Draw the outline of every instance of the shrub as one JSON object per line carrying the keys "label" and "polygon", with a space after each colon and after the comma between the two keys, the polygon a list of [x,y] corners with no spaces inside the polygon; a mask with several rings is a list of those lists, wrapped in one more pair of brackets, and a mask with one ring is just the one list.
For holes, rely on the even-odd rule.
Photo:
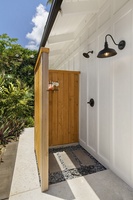
{"label": "shrub", "polygon": [[7,143],[9,139],[17,139],[23,130],[25,126],[28,127],[34,124],[31,116],[32,116],[34,104],[33,106],[33,94],[31,89],[24,84],[22,84],[20,80],[16,80],[16,83],[13,84],[12,82],[5,81],[5,77],[1,76],[0,77],[0,126],[0,143],[4,145]]}
{"label": "shrub", "polygon": [[25,127],[34,127],[34,118],[30,116],[26,118],[25,121]]}

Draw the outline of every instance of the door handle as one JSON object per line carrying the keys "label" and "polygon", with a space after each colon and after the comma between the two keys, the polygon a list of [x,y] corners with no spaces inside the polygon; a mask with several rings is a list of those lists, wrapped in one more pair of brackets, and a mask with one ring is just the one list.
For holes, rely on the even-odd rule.
{"label": "door handle", "polygon": [[89,102],[86,103],[90,104],[91,107],[93,107],[95,103],[93,98],[91,98]]}

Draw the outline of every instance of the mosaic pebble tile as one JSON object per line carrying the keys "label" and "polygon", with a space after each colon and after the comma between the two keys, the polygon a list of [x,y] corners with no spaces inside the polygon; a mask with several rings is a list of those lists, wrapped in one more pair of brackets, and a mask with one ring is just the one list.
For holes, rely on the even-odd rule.
{"label": "mosaic pebble tile", "polygon": [[[50,154],[57,153],[56,155],[58,156],[59,161],[62,166],[63,170],[61,171],[56,172],[52,173],[50,171],[49,176],[49,184],[52,184],[64,181],[69,179],[73,179],[74,178],[83,176],[94,173],[105,170],[107,169],[102,165],[90,154],[83,148],[79,145],[75,145],[77,146],[69,146],[57,148],[53,148],[49,149],[49,152]],[[74,158],[78,164],[81,166],[76,168],[70,169],[67,168],[65,163],[61,156],[60,157],[60,152],[64,152],[62,151],[66,151],[66,154],[69,150],[73,156],[73,160]],[[93,160],[94,165],[88,165],[90,166],[83,165],[85,164],[81,162],[74,152],[76,150],[82,150],[88,157],[88,158]]]}

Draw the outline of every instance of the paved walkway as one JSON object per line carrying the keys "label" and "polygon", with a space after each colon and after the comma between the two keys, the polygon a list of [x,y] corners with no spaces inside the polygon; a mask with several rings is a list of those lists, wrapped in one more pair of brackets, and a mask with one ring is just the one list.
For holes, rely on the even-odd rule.
{"label": "paved walkway", "polygon": [[[90,192],[91,200],[99,200],[99,199],[88,184],[86,180],[82,178],[80,180],[74,179],[69,181],[51,185],[48,192],[46,193],[41,193],[39,182],[37,169],[34,151],[34,135],[33,133],[34,129],[32,128],[27,128],[29,129],[25,129],[25,131],[20,137],[18,149],[15,166],[13,179],[12,182],[10,196],[9,200],[43,200],[70,199],[82,199],[83,195],[87,195],[89,188]],[[86,199],[84,196],[84,200]],[[72,191],[73,188],[73,193]]]}
{"label": "paved walkway", "polygon": [[7,147],[6,145],[6,150],[3,156],[3,162],[0,162],[0,200],[1,200],[5,199],[4,200],[9,198],[10,190],[11,185],[12,181],[13,172],[15,163],[16,155],[17,150],[18,142],[12,141],[14,142],[8,143]]}
{"label": "paved walkway", "polygon": [[94,174],[88,175],[83,177],[79,177],[71,180],[64,181],[60,183],[54,184],[49,186],[49,191],[42,193],[40,188],[38,175],[35,156],[34,151],[34,128],[27,128],[24,132],[20,137],[17,154],[14,172],[11,188],[9,200],[59,200],[63,199],[70,200],[124,200],[133,200],[133,190],[119,178],[115,175],[109,170],[106,170],[102,172],[98,172]]}

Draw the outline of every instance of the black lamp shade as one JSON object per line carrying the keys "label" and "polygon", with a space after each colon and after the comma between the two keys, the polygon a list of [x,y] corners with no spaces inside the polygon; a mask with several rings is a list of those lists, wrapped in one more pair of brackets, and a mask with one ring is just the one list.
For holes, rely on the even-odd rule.
{"label": "black lamp shade", "polygon": [[97,56],[99,58],[105,58],[115,56],[117,53],[115,50],[108,47],[107,38],[108,36],[111,37],[112,40],[115,45],[117,45],[119,50],[121,50],[125,48],[126,42],[123,40],[122,40],[117,44],[113,38],[110,34],[108,34],[105,36],[105,40],[104,49],[99,52]]}
{"label": "black lamp shade", "polygon": [[118,53],[113,49],[109,48],[106,50],[104,49],[99,52],[97,56],[99,58],[105,58],[114,56]]}
{"label": "black lamp shade", "polygon": [[99,52],[97,56],[99,58],[105,58],[115,56],[117,53],[115,50],[108,47],[108,43],[106,42],[105,41],[104,49]]}

